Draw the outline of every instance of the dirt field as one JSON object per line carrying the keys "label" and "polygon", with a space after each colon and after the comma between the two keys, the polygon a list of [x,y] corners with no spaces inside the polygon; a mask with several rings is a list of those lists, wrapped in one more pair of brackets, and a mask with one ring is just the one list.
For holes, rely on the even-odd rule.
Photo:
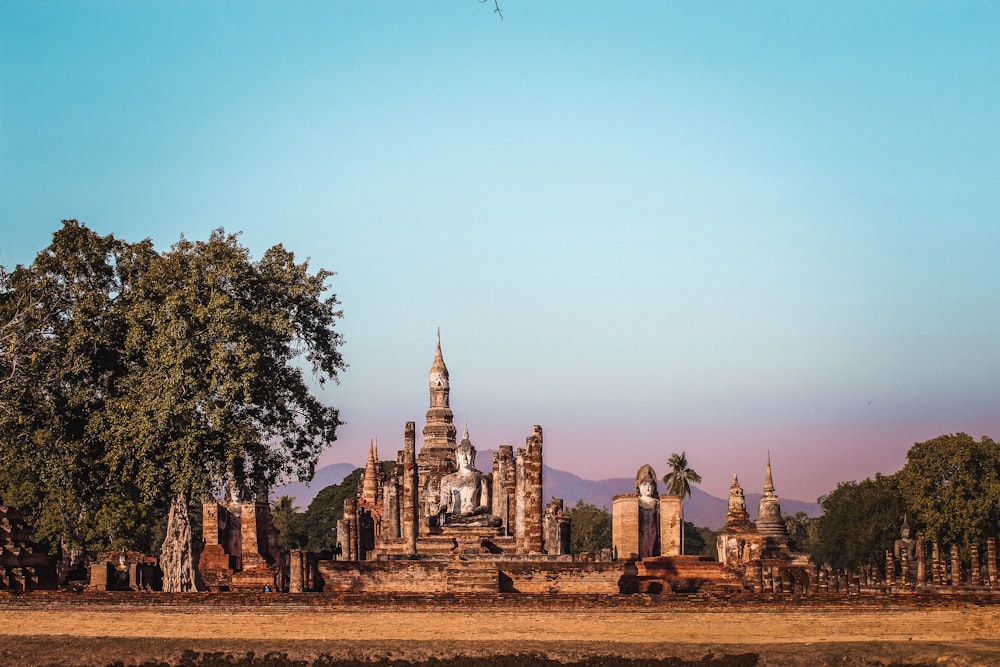
{"label": "dirt field", "polygon": [[[977,604],[955,600],[944,606],[905,601],[898,604],[839,604],[749,603],[720,605],[632,599],[626,603],[595,603],[590,599],[548,610],[536,601],[505,598],[366,603],[361,599],[344,601],[278,596],[272,599],[215,597],[205,603],[167,596],[130,598],[126,597],[84,598],[24,595],[0,598],[0,665],[56,665],[237,664],[253,651],[255,664],[329,664],[331,660],[422,662],[460,657],[481,658],[529,654],[564,662],[579,662],[609,656],[625,659],[664,661],[670,657],[705,665],[1000,665],[1000,604]],[[515,664],[542,664],[525,658]]]}

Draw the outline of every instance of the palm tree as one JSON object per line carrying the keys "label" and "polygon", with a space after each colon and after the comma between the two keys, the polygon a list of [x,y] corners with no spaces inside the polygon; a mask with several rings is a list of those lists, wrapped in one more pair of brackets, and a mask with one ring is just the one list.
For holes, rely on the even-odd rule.
{"label": "palm tree", "polygon": [[680,496],[681,502],[681,554],[684,554],[684,534],[683,499],[691,495],[691,483],[699,484],[703,480],[698,473],[689,467],[686,457],[686,451],[679,454],[673,453],[666,464],[671,471],[664,475],[663,480],[668,494]]}

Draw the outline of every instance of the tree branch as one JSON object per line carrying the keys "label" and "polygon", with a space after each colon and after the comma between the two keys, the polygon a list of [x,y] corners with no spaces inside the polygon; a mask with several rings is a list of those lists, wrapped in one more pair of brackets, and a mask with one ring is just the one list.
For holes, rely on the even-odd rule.
{"label": "tree branch", "polygon": [[[494,0],[495,9],[494,13],[500,16],[501,20],[503,20],[503,16],[500,6],[499,8],[498,0]],[[481,4],[488,2],[488,0],[480,0]]]}

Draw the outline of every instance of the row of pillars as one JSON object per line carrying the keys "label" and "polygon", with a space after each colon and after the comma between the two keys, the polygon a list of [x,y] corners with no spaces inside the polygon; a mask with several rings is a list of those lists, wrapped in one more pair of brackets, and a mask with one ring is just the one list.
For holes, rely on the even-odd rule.
{"label": "row of pillars", "polygon": [[[912,582],[919,586],[931,584],[941,586],[949,585],[956,586],[964,584],[972,586],[984,586],[996,587],[998,583],[998,564],[995,538],[987,538],[986,576],[984,581],[979,545],[970,545],[970,566],[965,576],[960,555],[959,544],[952,544],[950,550],[950,558],[942,557],[938,543],[933,543],[930,568],[928,572],[923,536],[918,534],[915,563],[910,563],[909,555],[905,550],[901,551],[899,583],[904,584]],[[897,584],[895,554],[886,550],[886,583],[891,586]]]}

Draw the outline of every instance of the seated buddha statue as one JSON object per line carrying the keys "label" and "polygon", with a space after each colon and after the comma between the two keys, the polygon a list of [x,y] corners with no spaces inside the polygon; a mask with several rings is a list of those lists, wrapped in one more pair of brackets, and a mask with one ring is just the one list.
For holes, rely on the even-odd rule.
{"label": "seated buddha statue", "polygon": [[482,526],[498,527],[503,521],[498,517],[490,514],[490,487],[488,477],[475,468],[475,448],[469,439],[467,427],[462,441],[455,449],[457,471],[443,477],[440,484],[440,499],[438,511],[438,526],[455,525]]}

